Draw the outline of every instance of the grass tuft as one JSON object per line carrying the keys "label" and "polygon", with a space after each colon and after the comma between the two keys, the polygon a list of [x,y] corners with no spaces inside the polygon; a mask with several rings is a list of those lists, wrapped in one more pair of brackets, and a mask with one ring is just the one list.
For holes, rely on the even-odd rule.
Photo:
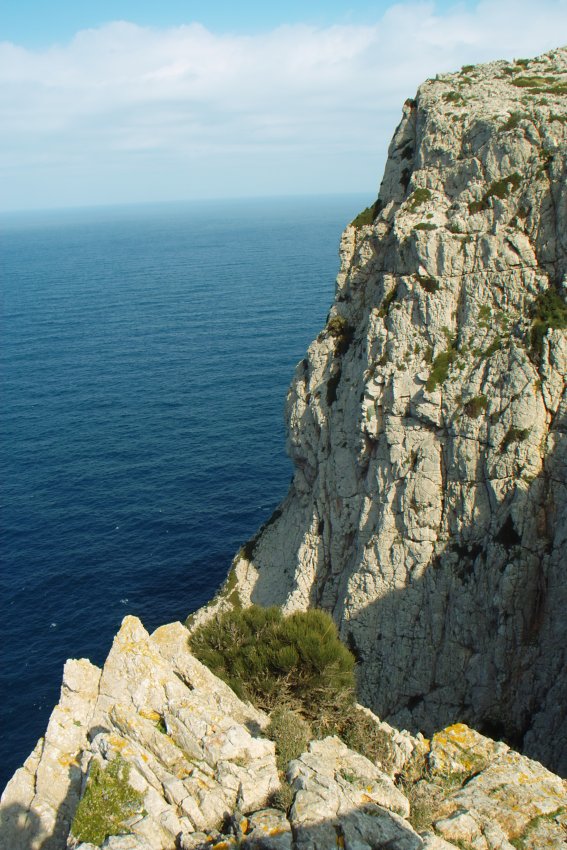
{"label": "grass tuft", "polygon": [[508,430],[504,438],[500,447],[501,452],[504,453],[512,443],[523,442],[528,438],[531,428],[522,429],[517,427],[511,426]]}
{"label": "grass tuft", "polygon": [[482,211],[489,208],[489,199],[492,197],[503,199],[508,196],[510,192],[519,188],[522,179],[520,174],[515,172],[500,180],[492,182],[480,200],[469,202],[468,206],[470,214]]}
{"label": "grass tuft", "polygon": [[468,400],[464,405],[464,411],[467,416],[471,418],[478,418],[482,413],[486,412],[488,405],[488,398],[484,395],[479,395]]}
{"label": "grass tuft", "polygon": [[432,370],[426,384],[426,388],[428,392],[433,392],[437,386],[445,381],[448,375],[450,367],[456,359],[458,355],[457,351],[452,342],[448,340],[448,346],[447,350],[442,352],[435,357],[432,366]]}
{"label": "grass tuft", "polygon": [[500,128],[502,132],[514,129],[518,127],[521,121],[527,117],[523,112],[515,111],[510,114],[508,119],[506,121]]}
{"label": "grass tuft", "polygon": [[335,342],[335,354],[344,354],[349,348],[354,336],[354,327],[342,316],[335,315],[328,322],[325,330],[328,335],[334,338]]}
{"label": "grass tuft", "polygon": [[411,212],[415,211],[418,207],[432,199],[431,198],[432,196],[430,190],[426,188],[417,188],[408,199],[409,207],[409,211]]}
{"label": "grass tuft", "polygon": [[143,796],[128,783],[130,767],[119,754],[104,769],[96,759],[91,762],[86,788],[75,814],[71,828],[71,834],[80,842],[90,843],[98,846],[102,844],[108,836],[124,834],[128,832],[125,822],[135,814],[142,811]]}

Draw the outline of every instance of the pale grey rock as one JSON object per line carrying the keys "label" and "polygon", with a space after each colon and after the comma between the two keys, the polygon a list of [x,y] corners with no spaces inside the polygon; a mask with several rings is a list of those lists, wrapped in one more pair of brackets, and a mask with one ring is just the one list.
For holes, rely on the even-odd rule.
{"label": "pale grey rock", "polygon": [[[235,560],[227,591],[195,618],[198,623],[238,597],[240,603],[279,604],[286,612],[318,605],[332,612],[344,638],[358,655],[362,701],[393,725],[428,734],[456,720],[503,732],[554,769],[567,774],[567,668],[565,554],[567,550],[567,343],[565,330],[549,329],[537,351],[532,344],[532,322],[547,291],[567,294],[567,106],[565,94],[541,94],[513,84],[518,77],[550,75],[563,85],[567,79],[567,48],[531,60],[527,68],[499,62],[426,82],[406,105],[392,142],[379,196],[381,208],[373,225],[346,228],[340,247],[341,266],[330,320],[296,369],[287,399],[288,451],[296,467],[291,490],[274,516]],[[446,378],[428,385],[436,358],[450,352]]]}
{"label": "pale grey rock", "polygon": [[279,787],[273,742],[259,736],[269,719],[263,713],[240,701],[233,692],[190,654],[187,630],[180,624],[169,624],[150,636],[136,618],[126,617],[111,649],[102,671],[85,661],[66,663],[60,702],[51,716],[46,735],[6,788],[0,809],[2,832],[12,850],[60,850],[64,846],[79,798],[84,789],[93,757],[104,768],[117,757],[128,764],[128,782],[143,798],[143,815],[135,815],[125,821],[131,835],[110,837],[108,847],[165,850],[175,847],[181,835],[217,828],[238,803],[243,812],[258,810]]}
{"label": "pale grey rock", "polygon": [[364,757],[348,748],[339,738],[333,737],[309,743],[309,751],[289,764],[287,777],[295,793],[289,816],[297,850],[313,850],[326,847],[343,846],[363,849],[390,842],[392,847],[401,850],[418,850],[423,844],[411,827],[400,815],[409,816],[409,804],[406,798],[396,787],[390,778]]}
{"label": "pale grey rock", "polygon": [[423,840],[423,850],[459,850],[457,846],[434,834],[429,833],[422,836]]}
{"label": "pale grey rock", "polygon": [[[326,793],[338,801],[340,808],[354,808],[364,803],[373,803],[393,811],[405,817],[409,816],[409,805],[406,798],[393,783],[392,779],[365,757],[349,748],[337,737],[329,737],[322,740],[310,741],[309,751],[290,763],[287,774],[288,780],[295,790],[317,794],[320,784],[325,787]],[[304,804],[296,798],[294,804],[295,809]]]}
{"label": "pale grey rock", "polygon": [[539,763],[517,753],[501,742],[494,742],[462,724],[457,724],[433,735],[429,760],[432,782],[440,778],[442,785],[460,778],[461,786],[448,793],[436,808],[434,826],[436,832],[454,843],[460,842],[479,850],[511,850],[519,845],[523,848],[547,848],[557,850],[565,846],[567,823],[567,782],[549,771]]}
{"label": "pale grey rock", "polygon": [[357,703],[356,708],[368,716],[388,738],[390,743],[390,749],[388,756],[387,763],[383,764],[377,763],[377,767],[392,778],[397,778],[412,760],[423,758],[429,751],[429,744],[420,733],[414,737],[406,730],[399,730],[382,720],[369,709]]}
{"label": "pale grey rock", "polygon": [[[147,843],[144,839],[139,836],[129,835],[120,835],[118,836],[111,836],[104,841],[102,845],[102,850],[151,850],[151,845]],[[76,850],[81,850],[82,847],[91,847],[94,845],[80,845]]]}
{"label": "pale grey rock", "polygon": [[173,668],[177,676],[191,688],[206,694],[215,702],[219,709],[241,724],[262,729],[269,723],[268,717],[249,703],[243,703],[234,693],[230,687],[216,676],[187,650],[187,629],[179,622],[160,626],[152,635],[152,642],[158,647],[160,654]]}
{"label": "pale grey rock", "polygon": [[19,850],[59,850],[64,845],[81,789],[81,774],[80,758],[82,751],[87,745],[87,733],[90,727],[101,671],[87,660],[67,660],[64,669],[60,700],[50,718],[44,739],[40,740],[34,751],[6,786],[0,802],[0,833],[7,846]]}
{"label": "pale grey rock", "polygon": [[188,835],[183,835],[180,840],[180,850],[202,850],[202,848],[206,848],[211,846],[211,842],[210,837],[205,833],[199,832]]}
{"label": "pale grey rock", "polygon": [[293,841],[290,824],[283,812],[276,809],[265,809],[250,816],[247,820],[245,834],[241,840],[241,846],[247,850],[293,850]]}
{"label": "pale grey rock", "polygon": [[[372,850],[377,847],[386,847],[390,850],[421,850],[424,843],[407,822],[398,816],[376,805],[368,804],[362,809],[356,809],[342,812],[340,817],[333,813],[332,804],[321,822],[307,817],[307,811],[302,818],[292,810],[292,824],[295,850],[328,850],[328,848],[345,847],[351,850]],[[308,802],[324,811],[325,808],[315,796]]]}

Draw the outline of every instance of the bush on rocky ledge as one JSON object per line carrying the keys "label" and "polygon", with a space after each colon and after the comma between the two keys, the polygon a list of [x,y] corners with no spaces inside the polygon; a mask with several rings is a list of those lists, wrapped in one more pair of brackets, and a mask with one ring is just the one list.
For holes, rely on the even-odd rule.
{"label": "bush on rocky ledge", "polygon": [[339,640],[335,624],[328,614],[319,610],[296,612],[285,618],[279,608],[252,606],[244,610],[227,612],[217,616],[196,630],[190,638],[191,648],[196,657],[228,684],[240,698],[250,701],[263,710],[271,711],[275,706],[285,704],[300,711],[309,720],[317,718],[326,706],[352,704],[354,700],[354,657]]}
{"label": "bush on rocky ledge", "polygon": [[390,738],[355,702],[354,656],[339,640],[336,627],[330,615],[320,610],[312,609],[285,617],[278,607],[265,608],[252,606],[246,609],[224,612],[197,629],[189,639],[192,652],[243,699],[250,701],[258,707],[272,713],[268,735],[275,741],[280,775],[284,775],[286,763],[304,749],[308,740],[336,734],[350,747],[386,768],[391,762],[393,755]]}

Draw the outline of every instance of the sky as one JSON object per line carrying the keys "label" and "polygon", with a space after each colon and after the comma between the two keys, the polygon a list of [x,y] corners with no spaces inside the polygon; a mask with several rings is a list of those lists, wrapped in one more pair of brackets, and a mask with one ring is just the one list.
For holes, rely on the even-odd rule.
{"label": "sky", "polygon": [[473,63],[533,56],[567,42],[567,0],[411,0],[343,3],[332,0],[272,2],[194,2],[179,0],[6,0],[0,8],[0,205],[2,211],[217,198],[362,192],[375,199],[390,139],[400,117],[402,104],[425,78]]}

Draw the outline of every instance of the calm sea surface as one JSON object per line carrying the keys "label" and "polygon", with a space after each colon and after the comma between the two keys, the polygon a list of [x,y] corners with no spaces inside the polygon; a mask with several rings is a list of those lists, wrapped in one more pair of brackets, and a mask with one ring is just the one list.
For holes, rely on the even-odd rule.
{"label": "calm sea surface", "polygon": [[209,599],[226,574],[236,549],[266,520],[287,489],[292,470],[284,451],[283,401],[295,365],[324,322],[333,295],[340,231],[370,199],[359,196],[214,202],[0,216],[2,305],[2,381],[0,481],[2,504],[0,789],[33,747],[58,697],[63,663],[67,657],[87,657],[100,665],[124,614],[137,614],[148,629],[186,616]]}

